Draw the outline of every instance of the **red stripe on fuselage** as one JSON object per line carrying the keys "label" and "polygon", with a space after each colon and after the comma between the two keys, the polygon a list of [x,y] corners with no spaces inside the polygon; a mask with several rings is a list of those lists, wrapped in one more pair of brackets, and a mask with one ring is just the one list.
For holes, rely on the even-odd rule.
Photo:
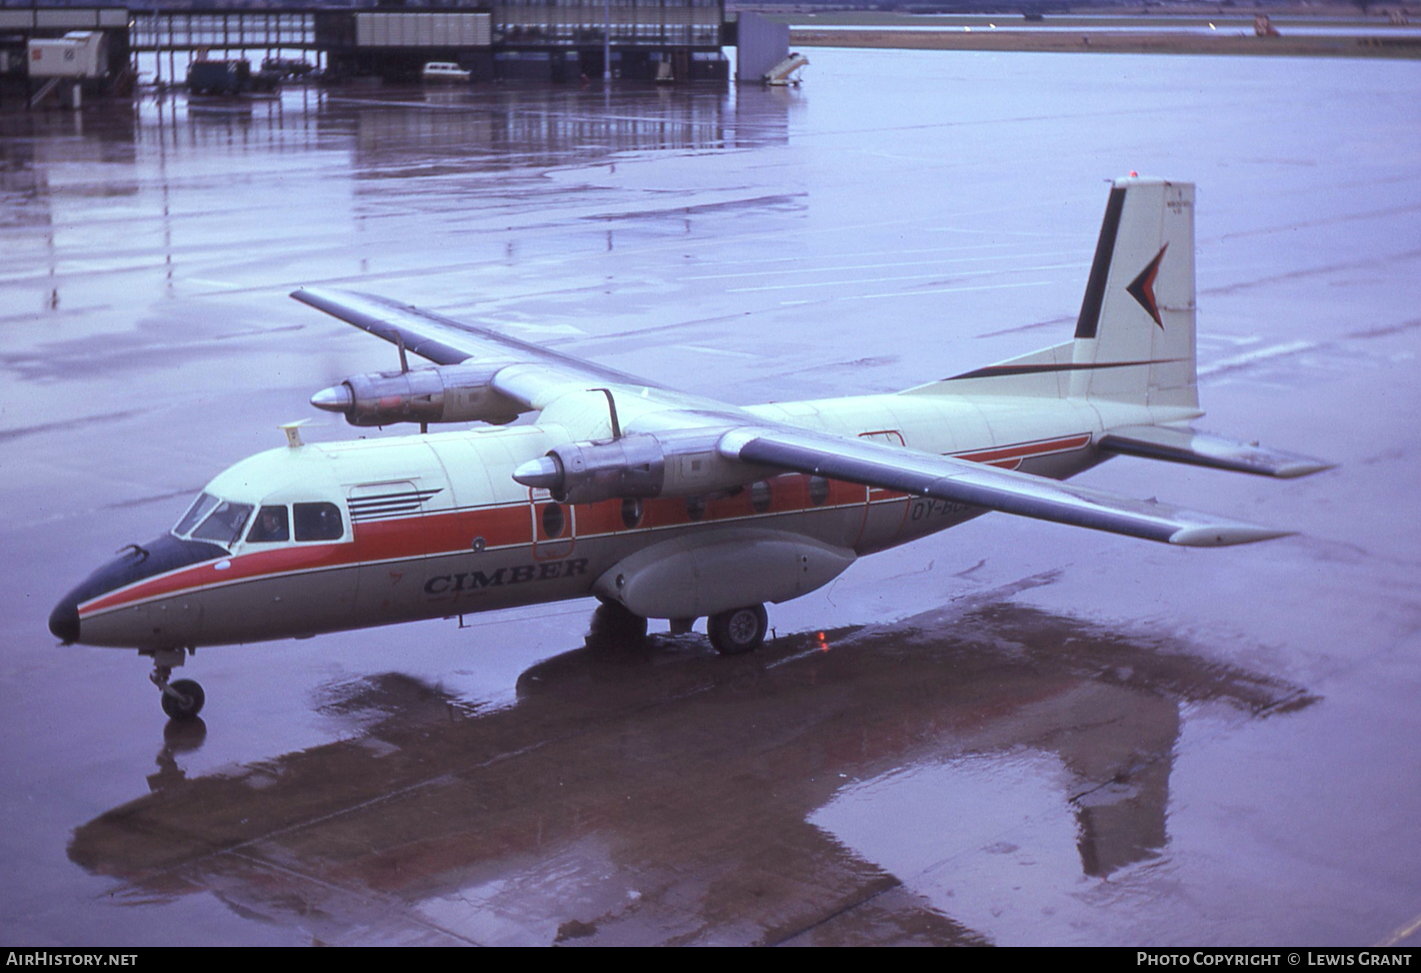
{"label": "red stripe on fuselage", "polygon": [[[79,607],[80,619],[166,596],[274,576],[349,567],[366,563],[418,559],[474,549],[475,539],[482,538],[482,548],[501,548],[533,543],[533,522],[527,501],[488,507],[427,513],[352,524],[353,539],[349,542],[292,545],[255,550],[179,569],[100,596]],[[642,521],[630,529],[623,520],[620,498],[576,507],[577,538],[587,538],[634,530],[640,531],[755,516],[749,489],[731,495],[705,500],[701,517],[693,517],[686,498],[657,498],[644,501]],[[815,505],[811,497],[809,476],[788,474],[770,478],[771,502],[766,515],[861,505],[868,501],[863,485],[833,480],[828,481],[828,496]],[[998,466],[1015,466],[1029,458],[1084,448],[1091,440],[1089,433],[952,455],[956,458]],[[876,490],[872,498],[879,502],[907,496],[896,491]],[[552,501],[540,500],[534,504],[540,509]]]}
{"label": "red stripe on fuselage", "polygon": [[952,454],[956,458],[997,466],[1015,468],[1025,459],[1083,448],[1090,443],[1091,437],[1088,433],[1079,435],[1043,440],[990,449]]}
{"label": "red stripe on fuselage", "polygon": [[225,585],[253,578],[330,567],[339,562],[332,558],[331,553],[349,548],[348,544],[307,544],[248,552],[241,555],[217,559],[147,579],[92,600],[79,607],[80,619],[108,610],[166,595],[220,585]]}

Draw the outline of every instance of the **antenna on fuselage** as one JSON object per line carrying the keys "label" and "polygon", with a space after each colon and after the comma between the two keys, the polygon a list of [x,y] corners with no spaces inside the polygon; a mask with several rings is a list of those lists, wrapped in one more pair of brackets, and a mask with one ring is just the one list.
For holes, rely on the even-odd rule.
{"label": "antenna on fuselage", "polygon": [[306,424],[309,420],[304,419],[282,424],[278,427],[285,433],[288,447],[293,448],[301,448],[304,444],[300,435],[300,427]]}

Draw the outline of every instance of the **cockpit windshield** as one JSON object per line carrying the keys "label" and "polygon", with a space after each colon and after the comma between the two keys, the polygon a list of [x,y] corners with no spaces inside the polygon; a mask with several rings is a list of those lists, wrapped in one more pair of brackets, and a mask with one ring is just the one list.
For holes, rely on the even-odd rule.
{"label": "cockpit windshield", "polygon": [[206,493],[201,493],[173,529],[173,533],[177,535],[185,535],[219,503],[216,498]]}
{"label": "cockpit windshield", "polygon": [[233,544],[241,535],[242,530],[253,509],[253,505],[223,501],[219,501],[213,511],[192,533],[192,539],[210,540],[225,545]]}
{"label": "cockpit windshield", "polygon": [[230,547],[243,537],[243,530],[249,527],[244,539],[248,543],[320,542],[339,541],[345,536],[345,527],[340,510],[336,504],[324,501],[297,502],[289,507],[284,504],[265,504],[252,516],[255,505],[224,500],[208,493],[201,493],[171,532],[181,538],[211,541]]}
{"label": "cockpit windshield", "polygon": [[231,545],[240,537],[243,529],[253,510],[253,505],[222,500],[211,495],[204,493],[199,496],[173,530],[176,535],[211,541],[225,545]]}

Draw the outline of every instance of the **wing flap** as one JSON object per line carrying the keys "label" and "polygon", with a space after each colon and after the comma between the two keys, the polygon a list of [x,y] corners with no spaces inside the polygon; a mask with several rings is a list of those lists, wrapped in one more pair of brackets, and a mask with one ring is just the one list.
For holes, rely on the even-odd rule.
{"label": "wing flap", "polygon": [[1038,476],[984,466],[967,461],[839,437],[773,429],[739,429],[721,438],[721,454],[746,462],[869,485],[1045,520],[1185,546],[1226,546],[1285,536],[1290,533],[1183,509],[1153,501],[1134,500]]}

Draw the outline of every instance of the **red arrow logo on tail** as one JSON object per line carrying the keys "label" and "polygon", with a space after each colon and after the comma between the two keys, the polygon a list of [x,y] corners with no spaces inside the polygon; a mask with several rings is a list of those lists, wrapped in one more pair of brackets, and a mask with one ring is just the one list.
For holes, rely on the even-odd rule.
{"label": "red arrow logo on tail", "polygon": [[1163,325],[1154,291],[1154,287],[1163,257],[1168,247],[1167,242],[1138,276],[1128,285],[1127,290],[1162,330]]}

